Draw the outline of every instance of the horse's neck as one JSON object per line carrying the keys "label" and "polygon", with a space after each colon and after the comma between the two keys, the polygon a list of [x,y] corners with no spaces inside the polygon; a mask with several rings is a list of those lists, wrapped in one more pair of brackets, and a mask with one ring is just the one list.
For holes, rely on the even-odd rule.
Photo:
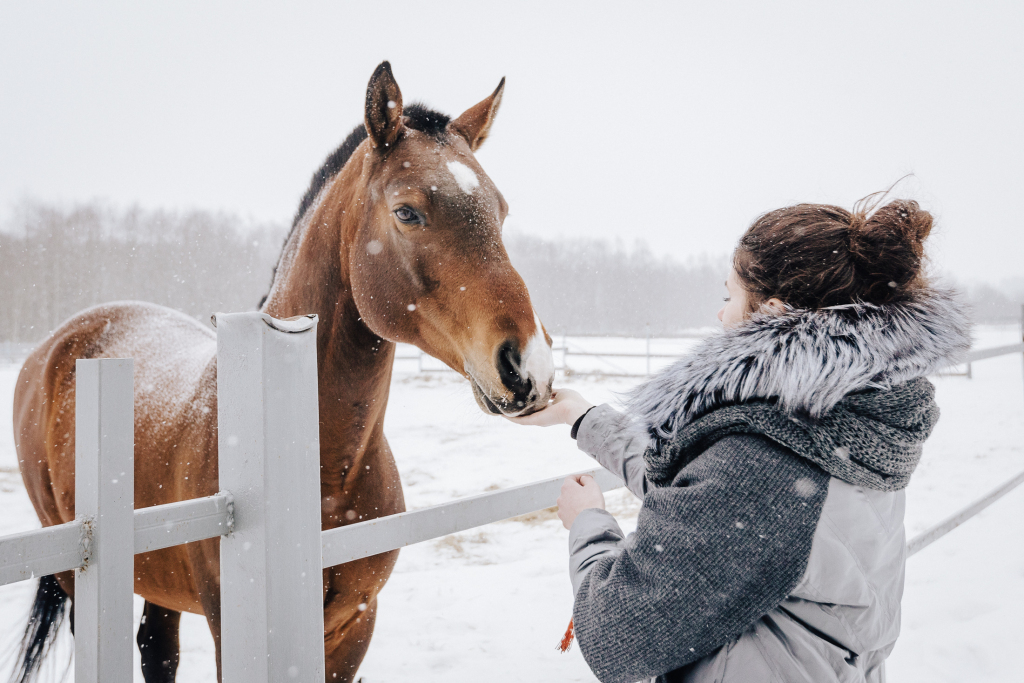
{"label": "horse's neck", "polygon": [[341,237],[344,231],[337,226],[324,226],[313,234],[302,234],[308,227],[299,227],[287,246],[264,311],[280,318],[316,312],[319,319],[317,340],[322,483],[329,488],[344,486],[348,473],[373,465],[381,458],[392,458],[387,448],[382,446],[382,428],[393,364],[395,345],[373,333],[360,319],[349,285],[348,273],[343,272]]}

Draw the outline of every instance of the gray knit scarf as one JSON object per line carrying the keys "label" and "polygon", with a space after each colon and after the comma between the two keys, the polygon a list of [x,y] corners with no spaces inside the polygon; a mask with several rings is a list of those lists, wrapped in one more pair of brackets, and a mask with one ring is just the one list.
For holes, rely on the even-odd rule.
{"label": "gray knit scarf", "polygon": [[781,314],[755,314],[747,323],[704,340],[695,351],[633,391],[626,407],[653,441],[646,454],[648,479],[657,485],[668,485],[676,474],[712,443],[729,433],[761,434],[822,467],[828,473],[850,483],[884,491],[905,489],[921,455],[922,445],[939,418],[932,385],[925,376],[961,360],[970,346],[970,325],[965,306],[951,290],[926,289],[906,301],[881,306],[861,303],[815,310],[789,309]]}

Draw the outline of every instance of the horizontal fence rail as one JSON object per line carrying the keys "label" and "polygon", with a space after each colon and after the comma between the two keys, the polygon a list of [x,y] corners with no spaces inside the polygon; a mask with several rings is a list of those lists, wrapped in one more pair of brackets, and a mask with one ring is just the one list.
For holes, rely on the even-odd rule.
{"label": "horizontal fence rail", "polygon": [[[685,353],[668,354],[658,353],[593,352],[586,352],[559,348],[552,351],[566,351],[573,356],[598,357],[643,358],[665,358],[676,359],[686,357]],[[968,352],[962,362],[969,363],[1009,354],[1024,353],[1024,343],[1017,343],[1008,345],[977,350]]]}
{"label": "horizontal fence rail", "polygon": [[1022,472],[979,499],[943,521],[915,537],[908,542],[907,549],[908,557],[913,555],[947,534],[988,507],[1024,482],[1024,472]]}
{"label": "horizontal fence rail", "polygon": [[[553,348],[553,352],[563,351],[563,360],[562,367],[558,368],[566,374],[578,375],[599,375],[607,377],[641,377],[650,374],[650,360],[655,359],[681,359],[686,357],[687,353],[639,353],[617,352],[596,352],[577,350],[566,347]],[[571,356],[593,358],[610,358],[647,359],[647,368],[645,373],[635,372],[608,372],[601,370],[583,370],[569,367],[567,358]],[[970,365],[975,362],[1001,356],[1020,353],[1024,353],[1024,342],[971,351],[967,353],[960,364],[969,366],[965,375],[971,377]]]}
{"label": "horizontal fence rail", "polygon": [[223,492],[212,496],[139,509],[134,512],[134,552],[138,554],[228,534],[233,528],[233,499],[230,493]]}
{"label": "horizontal fence rail", "polygon": [[588,352],[572,350],[565,350],[568,355],[586,357],[606,357],[629,358],[676,359],[685,357],[685,354],[674,354],[652,353],[648,354],[640,353],[610,352]]}
{"label": "horizontal fence rail", "polygon": [[1024,342],[984,349],[972,350],[967,354],[964,362],[970,363],[1005,355],[1020,353],[1024,353]]}
{"label": "horizontal fence rail", "polygon": [[356,523],[322,532],[322,552],[324,568],[360,559],[432,539],[551,507],[555,505],[562,483],[567,476],[592,475],[603,491],[621,488],[624,483],[602,467],[569,475],[565,475],[506,489],[468,497],[422,509]]}
{"label": "horizontal fence rail", "polygon": [[[601,467],[506,489],[464,498],[423,509],[370,520],[322,532],[323,568],[348,562],[551,507],[555,504],[562,482],[566,476],[592,475],[604,492],[622,488],[623,482]],[[231,494],[223,492],[213,496],[139,509],[134,512],[135,531],[134,554],[142,553],[228,534],[233,527]],[[82,521],[68,523],[0,537],[0,585],[79,568],[83,565],[84,529]],[[908,541],[908,556],[914,555],[988,507],[1024,482],[1024,471],[945,520]]]}
{"label": "horizontal fence rail", "polygon": [[[578,350],[564,345],[552,347],[552,354],[562,353],[562,364],[557,369],[568,375],[599,375],[607,377],[641,377],[650,374],[650,360],[676,360],[686,357],[686,353],[638,353],[611,351],[606,352]],[[610,372],[602,370],[571,368],[568,362],[568,357],[593,358],[598,359],[607,358],[647,360],[646,372]],[[970,365],[975,362],[1001,356],[1020,353],[1024,354],[1024,342],[971,351],[966,354],[960,365],[968,365],[966,376],[971,377]],[[417,361],[417,373],[455,372],[446,366],[431,368],[424,367],[423,361],[427,356],[421,350],[415,355],[396,355],[395,361]],[[669,339],[664,336],[657,339]],[[700,337],[685,337],[689,339]]]}
{"label": "horizontal fence rail", "polygon": [[[229,493],[219,493],[213,496],[134,510],[134,554],[142,553],[224,535],[232,529],[232,499]],[[88,529],[81,520],[16,534],[0,537],[0,586],[40,576],[82,568],[85,563],[85,553],[88,542]]]}
{"label": "horizontal fence rail", "polygon": [[67,523],[0,537],[0,586],[37,577],[75,569],[83,566],[86,539],[84,525],[80,520]]}

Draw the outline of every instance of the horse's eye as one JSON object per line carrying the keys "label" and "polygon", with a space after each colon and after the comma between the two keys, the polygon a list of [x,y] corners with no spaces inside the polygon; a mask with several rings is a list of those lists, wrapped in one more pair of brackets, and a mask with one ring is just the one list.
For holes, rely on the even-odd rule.
{"label": "horse's eye", "polygon": [[407,224],[420,222],[419,215],[413,210],[404,206],[395,210],[394,213],[398,220]]}

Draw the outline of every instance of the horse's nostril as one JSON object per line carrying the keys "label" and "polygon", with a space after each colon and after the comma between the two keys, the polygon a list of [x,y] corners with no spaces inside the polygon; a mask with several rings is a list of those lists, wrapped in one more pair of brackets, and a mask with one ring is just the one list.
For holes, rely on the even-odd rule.
{"label": "horse's nostril", "polygon": [[530,392],[532,383],[522,370],[521,365],[521,358],[517,343],[513,340],[508,340],[500,346],[497,355],[497,369],[503,385],[515,395],[516,402],[521,408]]}
{"label": "horse's nostril", "polygon": [[520,357],[516,343],[510,340],[503,343],[499,349],[497,355],[497,362],[499,374],[504,385],[510,389],[512,389],[523,381],[520,372]]}

